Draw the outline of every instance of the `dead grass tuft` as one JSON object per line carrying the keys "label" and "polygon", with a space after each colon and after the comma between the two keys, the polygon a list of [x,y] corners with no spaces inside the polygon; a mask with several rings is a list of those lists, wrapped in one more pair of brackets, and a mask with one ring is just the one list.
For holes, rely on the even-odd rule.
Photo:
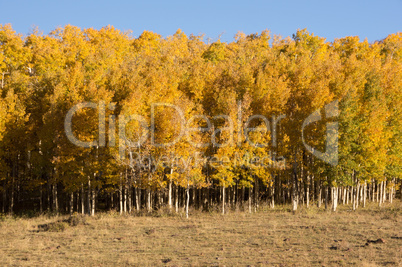
{"label": "dead grass tuft", "polygon": [[0,261],[2,265],[25,266],[39,265],[52,266],[66,265],[81,266],[105,265],[152,266],[181,266],[185,265],[222,266],[244,265],[257,266],[286,266],[290,265],[301,266],[337,266],[341,265],[374,266],[382,265],[397,266],[402,264],[401,213],[401,202],[397,202],[392,206],[378,207],[374,204],[353,212],[347,207],[342,207],[335,213],[314,208],[302,209],[294,214],[287,212],[288,207],[279,207],[273,210],[261,207],[261,211],[252,214],[233,210],[224,216],[215,211],[205,212],[191,211],[191,218],[186,220],[183,216],[173,214],[157,216],[145,214],[138,216],[121,216],[115,212],[98,214],[93,217],[75,215],[55,217],[41,216],[34,218],[18,218],[10,216],[2,216],[0,220],[0,230],[2,234],[0,241]]}

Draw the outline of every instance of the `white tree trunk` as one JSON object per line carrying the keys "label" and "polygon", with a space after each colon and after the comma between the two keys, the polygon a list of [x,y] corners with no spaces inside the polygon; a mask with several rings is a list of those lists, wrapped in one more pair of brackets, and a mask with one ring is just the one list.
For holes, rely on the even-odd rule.
{"label": "white tree trunk", "polygon": [[249,205],[248,204],[249,208],[249,213],[252,213],[252,187],[249,187],[249,196],[248,203]]}
{"label": "white tree trunk", "polygon": [[125,215],[127,212],[127,190],[126,183],[124,183],[123,192],[123,209]]}
{"label": "white tree trunk", "polygon": [[225,187],[223,184],[222,189],[222,213],[224,216],[225,212]]}
{"label": "white tree trunk", "polygon": [[88,215],[91,215],[91,183],[89,177],[88,178],[88,185],[87,200],[87,205],[88,211],[87,209]]}
{"label": "white tree trunk", "polygon": [[[173,209],[172,208],[172,182],[170,178],[169,185],[168,198],[168,202],[169,210]],[[172,174],[172,169],[171,172]]]}
{"label": "white tree trunk", "polygon": [[372,181],[372,194],[371,192],[372,202],[376,201],[375,200],[375,188],[376,186],[374,178]]}
{"label": "white tree trunk", "polygon": [[81,186],[81,212],[83,216],[85,213],[85,198],[84,187],[82,183]]}
{"label": "white tree trunk", "polygon": [[346,187],[343,187],[343,193],[342,200],[342,204],[345,205],[347,195],[347,191]]}
{"label": "white tree trunk", "polygon": [[255,179],[255,204],[254,209],[255,207],[255,213],[258,210],[259,206],[259,184],[258,177],[253,178]]}
{"label": "white tree trunk", "polygon": [[141,189],[137,187],[135,189],[136,206],[136,210],[139,211],[141,207]]}
{"label": "white tree trunk", "polygon": [[94,216],[95,214],[95,205],[96,195],[95,188],[93,185],[92,190],[91,199],[92,203],[91,208],[91,216]]}
{"label": "white tree trunk", "polygon": [[318,192],[319,190],[318,195],[317,204],[318,208],[320,208],[322,203],[322,186],[320,182],[317,183],[319,183],[318,186]]}
{"label": "white tree trunk", "polygon": [[151,212],[151,191],[149,187],[147,187],[147,211],[150,212]]}
{"label": "white tree trunk", "polygon": [[309,208],[309,199],[310,201],[309,197],[310,191],[309,192],[310,186],[310,175],[307,175],[307,179],[306,192],[306,207]]}
{"label": "white tree trunk", "polygon": [[122,178],[120,173],[120,177],[119,192],[119,208],[120,206],[119,212],[121,216],[123,212],[123,191]]}
{"label": "white tree trunk", "polygon": [[394,190],[395,182],[395,178],[393,178],[392,181],[392,185],[390,189],[389,196],[389,200],[392,205],[393,199]]}
{"label": "white tree trunk", "polygon": [[74,206],[73,208],[74,202],[74,194],[75,193],[71,192],[70,197],[70,215],[74,214],[73,213],[73,210]]}
{"label": "white tree trunk", "polygon": [[377,190],[378,192],[377,193],[379,196],[379,207],[383,206],[382,205],[383,199],[383,181],[379,184],[379,188]]}
{"label": "white tree trunk", "polygon": [[175,207],[176,213],[178,213],[179,205],[179,189],[178,185],[174,186],[176,187],[175,194]]}
{"label": "white tree trunk", "polygon": [[360,183],[358,182],[356,186],[356,197],[355,195],[356,199],[355,202],[356,206],[356,210],[358,208],[359,204],[359,197],[360,187]]}
{"label": "white tree trunk", "polygon": [[337,187],[333,187],[332,190],[332,210],[335,212],[337,208],[338,198],[338,189]]}
{"label": "white tree trunk", "polygon": [[366,207],[367,189],[367,184],[365,180],[363,190],[363,207]]}
{"label": "white tree trunk", "polygon": [[292,181],[292,197],[291,195],[292,203],[292,210],[294,213],[297,209],[297,203],[298,205],[297,196],[297,166],[295,161],[293,168],[294,166]]}
{"label": "white tree trunk", "polygon": [[58,195],[57,184],[56,182],[53,186],[53,207],[56,214],[58,214],[59,211],[58,206]]}
{"label": "white tree trunk", "polygon": [[189,216],[189,201],[190,197],[189,192],[189,184],[187,184],[186,193],[186,217],[188,220]]}
{"label": "white tree trunk", "polygon": [[132,187],[130,183],[128,185],[127,195],[128,197],[128,211],[131,215],[132,209]]}

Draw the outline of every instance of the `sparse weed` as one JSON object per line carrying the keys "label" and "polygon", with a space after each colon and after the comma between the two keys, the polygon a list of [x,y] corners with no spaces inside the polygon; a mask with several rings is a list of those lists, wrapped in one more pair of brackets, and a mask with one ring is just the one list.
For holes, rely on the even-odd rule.
{"label": "sparse weed", "polygon": [[[402,228],[400,212],[401,202],[396,202],[394,207],[386,206],[380,209],[375,205],[368,204],[366,208],[353,211],[347,208],[341,208],[334,212],[313,206],[308,209],[301,206],[296,214],[289,212],[290,206],[277,206],[273,210],[261,204],[257,212],[231,210],[223,216],[217,206],[206,212],[194,209],[190,209],[190,218],[186,219],[182,209],[178,213],[165,208],[149,213],[145,211],[122,215],[115,211],[100,213],[93,217],[79,214],[51,217],[47,214],[32,218],[26,218],[1,215],[0,262],[6,265],[80,265],[84,266],[93,265],[177,266],[192,265],[210,266],[221,265],[231,266],[236,265],[274,266],[285,265],[307,266],[316,265],[358,265],[390,265],[397,266],[401,264],[401,240],[400,229]],[[367,241],[383,239],[384,243]]]}

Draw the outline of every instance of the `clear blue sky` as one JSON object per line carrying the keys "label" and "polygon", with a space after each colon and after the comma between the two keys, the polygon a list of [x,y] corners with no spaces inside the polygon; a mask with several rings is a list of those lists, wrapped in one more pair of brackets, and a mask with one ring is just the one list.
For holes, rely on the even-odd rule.
{"label": "clear blue sky", "polygon": [[367,38],[370,42],[384,38],[389,34],[402,31],[402,0],[396,0],[374,1],[370,0],[306,1],[295,0],[283,1],[278,0],[274,1],[191,1],[115,1],[48,1],[36,0],[32,1],[6,0],[0,0],[0,24],[12,23],[13,28],[19,33],[28,34],[35,25],[46,34],[57,27],[70,24],[83,28],[93,27],[97,29],[110,24],[121,30],[131,30],[134,37],[138,36],[145,30],[150,30],[165,36],[173,35],[179,27],[187,34],[203,34],[215,41],[220,34],[222,41],[232,41],[236,32],[241,31],[247,34],[259,32],[268,28],[272,33],[285,37],[290,36],[299,29],[307,28],[310,32],[326,38],[329,42],[335,38],[356,35],[362,39]]}

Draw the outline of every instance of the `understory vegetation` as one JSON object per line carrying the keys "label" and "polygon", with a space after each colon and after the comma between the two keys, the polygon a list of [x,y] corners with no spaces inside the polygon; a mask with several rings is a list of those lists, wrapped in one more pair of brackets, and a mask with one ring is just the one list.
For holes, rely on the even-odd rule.
{"label": "understory vegetation", "polygon": [[401,202],[397,200],[392,204],[386,203],[380,208],[376,203],[370,203],[364,208],[353,211],[351,205],[340,206],[337,212],[327,211],[313,207],[301,207],[294,213],[288,212],[293,208],[289,204],[272,209],[268,206],[263,206],[255,213],[231,211],[224,215],[217,211],[206,213],[190,209],[190,218],[186,219],[183,209],[177,213],[144,213],[137,216],[122,216],[117,212],[100,212],[92,216],[78,214],[58,216],[41,216],[32,218],[5,216],[0,217],[0,230],[2,234],[0,241],[0,261],[2,265],[19,266],[43,265],[48,266],[113,266],[117,264],[125,266],[185,266],[189,265],[210,266],[324,266],[397,266],[402,265]]}

